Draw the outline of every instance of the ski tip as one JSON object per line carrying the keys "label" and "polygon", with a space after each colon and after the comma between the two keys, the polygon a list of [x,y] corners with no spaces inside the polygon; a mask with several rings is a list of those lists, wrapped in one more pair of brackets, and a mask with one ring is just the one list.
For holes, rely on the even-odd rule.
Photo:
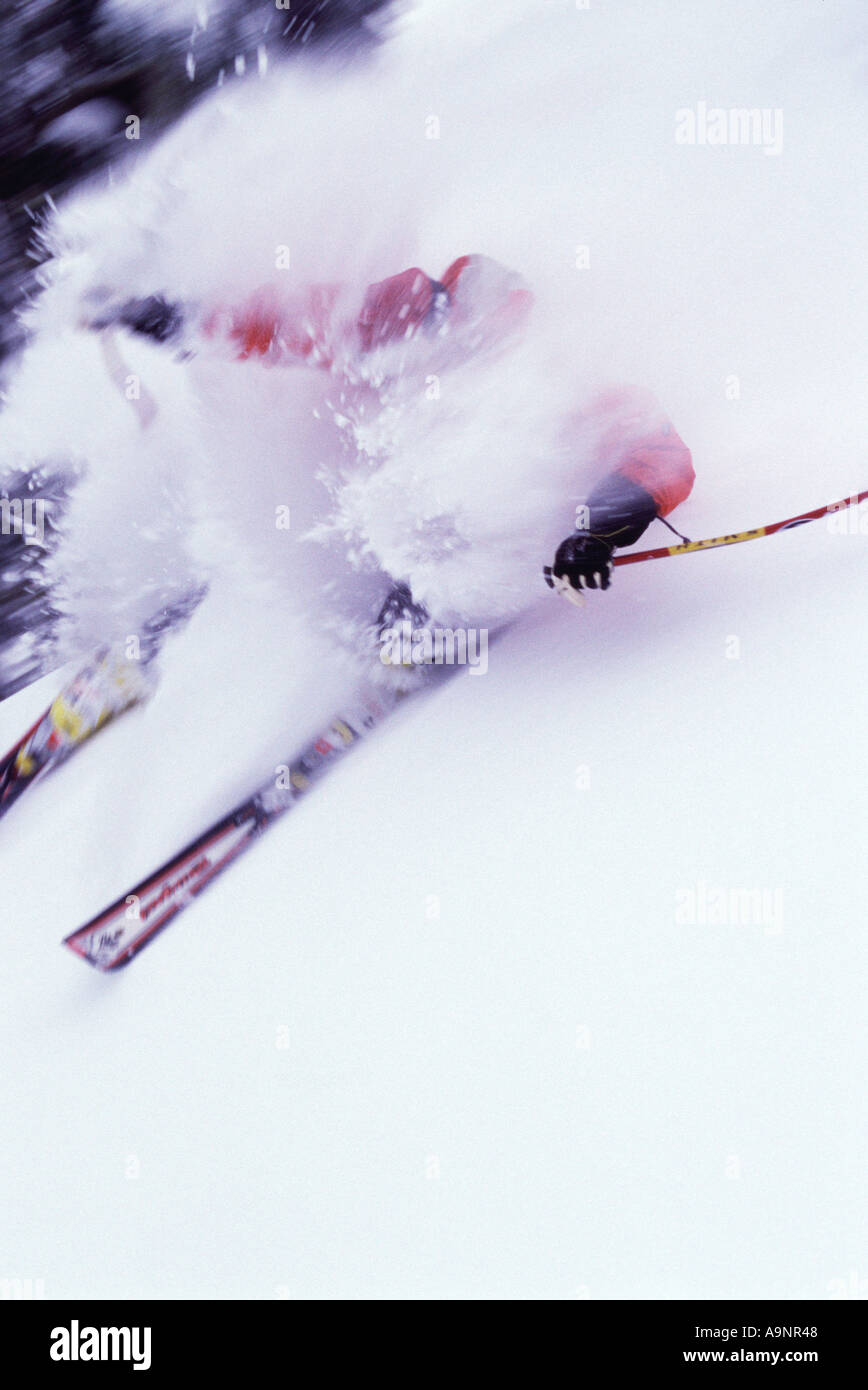
{"label": "ski tip", "polygon": [[110,967],[106,964],[101,962],[96,954],[92,953],[88,946],[87,938],[83,937],[82,932],[78,930],[63,938],[61,945],[66,947],[79,958],[104,973]]}
{"label": "ski tip", "polygon": [[126,966],[155,936],[160,927],[138,932],[131,938],[123,926],[110,927],[99,922],[87,924],[64,938],[61,943],[79,958],[103,974],[114,973]]}
{"label": "ski tip", "polygon": [[116,973],[129,964],[136,954],[136,950],[128,950],[119,956],[109,959],[101,959],[99,955],[71,937],[67,937],[62,940],[60,944],[66,947],[80,959],[102,974],[112,974]]}

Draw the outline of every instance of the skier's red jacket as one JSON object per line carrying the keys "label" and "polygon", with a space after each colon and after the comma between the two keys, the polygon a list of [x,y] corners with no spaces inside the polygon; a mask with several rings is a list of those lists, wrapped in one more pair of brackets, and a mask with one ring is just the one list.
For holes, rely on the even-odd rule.
{"label": "skier's red jacket", "polygon": [[[522,325],[532,305],[532,295],[521,277],[483,256],[463,256],[452,263],[438,282],[415,266],[369,287],[355,322],[336,324],[343,288],[339,285],[314,285],[302,294],[283,296],[270,286],[261,290],[239,308],[211,312],[203,326],[207,335],[229,340],[238,360],[257,358],[273,362],[306,362],[331,368],[339,345],[349,344],[362,354],[421,333],[434,332],[445,321],[458,326],[469,323],[480,329],[485,340],[497,340]],[[645,490],[654,502],[658,516],[666,516],[689,495],[695,478],[690,452],[649,393],[633,388],[617,388],[597,397],[589,409],[602,425],[598,451],[610,474],[620,475]]]}

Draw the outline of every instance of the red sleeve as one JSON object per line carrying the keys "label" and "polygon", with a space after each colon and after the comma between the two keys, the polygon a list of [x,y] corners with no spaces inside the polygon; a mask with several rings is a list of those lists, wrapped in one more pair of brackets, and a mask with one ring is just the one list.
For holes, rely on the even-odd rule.
{"label": "red sleeve", "polygon": [[241,305],[213,310],[203,322],[203,331],[209,338],[226,341],[237,360],[261,359],[272,363],[302,361],[329,367],[333,358],[334,310],[342,288],[338,285],[312,285],[302,292],[291,295],[282,294],[273,286],[262,286]]}
{"label": "red sleeve", "polygon": [[617,466],[616,471],[644,488],[650,493],[657,505],[659,515],[666,516],[690,495],[695,478],[690,451],[670,425],[668,429],[635,444]]}
{"label": "red sleeve", "polygon": [[386,342],[412,337],[416,330],[425,320],[433,305],[433,288],[431,280],[421,269],[414,267],[368,287],[357,325],[362,349],[366,352]]}
{"label": "red sleeve", "polygon": [[600,460],[608,470],[619,473],[645,489],[657,504],[659,515],[665,516],[689,496],[695,479],[691,453],[651,393],[634,387],[626,387],[604,393],[594,403],[591,412],[599,416],[604,425],[599,448]]}
{"label": "red sleeve", "polygon": [[[351,319],[344,320],[335,310],[343,287],[320,283],[288,295],[272,284],[263,286],[240,305],[216,309],[207,316],[202,329],[208,337],[228,342],[237,361],[257,358],[273,363],[309,362],[330,368],[338,342],[351,343],[354,331]],[[419,268],[412,268],[368,287],[355,327],[362,350],[366,352],[382,344],[411,336],[425,320],[433,304],[433,282]]]}

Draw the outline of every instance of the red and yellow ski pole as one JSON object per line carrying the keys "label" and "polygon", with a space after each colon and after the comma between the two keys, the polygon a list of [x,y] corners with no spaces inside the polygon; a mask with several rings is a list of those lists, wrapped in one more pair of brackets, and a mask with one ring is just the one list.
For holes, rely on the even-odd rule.
{"label": "red and yellow ski pole", "polygon": [[613,561],[614,566],[622,566],[640,562],[735,544],[774,534],[782,530],[792,528],[859,504],[868,498],[868,489],[835,503],[825,505],[789,518],[758,528],[697,541],[685,541],[681,544],[650,549],[616,556]]}

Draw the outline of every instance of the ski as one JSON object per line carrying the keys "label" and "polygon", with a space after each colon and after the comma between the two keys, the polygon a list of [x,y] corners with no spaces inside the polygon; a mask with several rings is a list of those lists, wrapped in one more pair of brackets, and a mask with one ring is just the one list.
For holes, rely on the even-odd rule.
{"label": "ski", "polygon": [[131,707],[146,702],[154,687],[147,668],[139,663],[126,661],[111,647],[99,649],[61,690],[40,718],[0,760],[0,817],[6,814],[23,793],[66,761],[76,749],[110,721]]}
{"label": "ski", "polygon": [[96,968],[107,973],[127,964],[163,929],[314,785],[325,771],[386,718],[400,698],[399,692],[386,689],[358,694],[355,706],[333,720],[322,733],[251,795],[122,897],[64,939],[64,944]]}
{"label": "ski", "polygon": [[0,818],[4,815],[26,790],[58,768],[81,745],[127,709],[146,703],[153,696],[159,680],[156,658],[165,637],[186,622],[208,590],[199,584],[161,608],[143,627],[138,659],[129,658],[120,643],[102,645],[64,686],[40,718],[0,760]]}

